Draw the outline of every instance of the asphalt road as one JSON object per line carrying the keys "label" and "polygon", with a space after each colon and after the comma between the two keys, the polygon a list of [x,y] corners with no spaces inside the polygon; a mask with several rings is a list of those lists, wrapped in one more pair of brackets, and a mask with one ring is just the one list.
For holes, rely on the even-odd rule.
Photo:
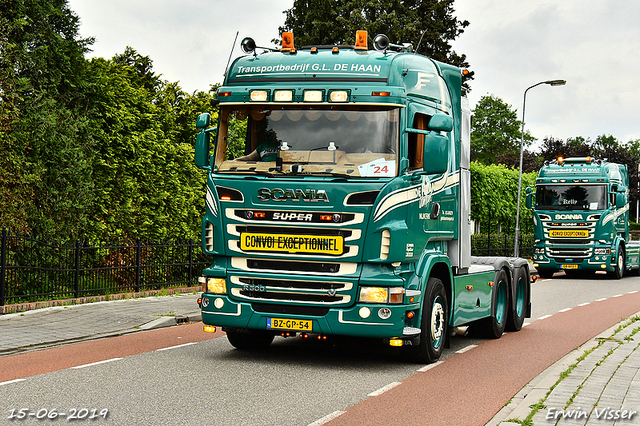
{"label": "asphalt road", "polygon": [[[0,403],[0,424],[47,424],[53,420],[36,420],[37,415],[57,410],[59,423],[67,422],[70,413],[87,413],[82,423],[128,425],[288,425],[418,424],[482,425],[530,379],[552,362],[604,329],[640,309],[640,293],[627,294],[640,289],[640,277],[627,277],[618,281],[596,276],[589,279],[570,279],[562,277],[539,281],[532,286],[533,323],[518,333],[510,333],[495,342],[456,336],[440,363],[427,370],[423,366],[409,363],[393,348],[362,340],[332,343],[277,338],[269,351],[258,354],[235,351],[224,338],[202,332],[200,324],[186,325],[0,358]],[[9,414],[28,408],[34,415],[22,420],[8,421]],[[106,419],[99,414],[108,409]]]}

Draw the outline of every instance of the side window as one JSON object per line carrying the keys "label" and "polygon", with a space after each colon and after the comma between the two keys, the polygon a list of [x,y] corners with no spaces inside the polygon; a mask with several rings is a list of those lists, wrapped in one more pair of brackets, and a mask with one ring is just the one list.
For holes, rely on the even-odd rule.
{"label": "side window", "polygon": [[225,158],[229,160],[245,155],[246,148],[245,147],[247,139],[249,140],[247,131],[248,129],[248,123],[247,116],[237,113],[230,116],[228,124],[227,138],[226,153]]}
{"label": "side window", "polygon": [[[408,133],[409,153],[409,164],[411,169],[419,169],[423,167],[424,155],[423,151],[424,145],[424,134]],[[414,114],[413,124],[413,128],[420,130],[427,130],[427,125],[431,116],[418,112]]]}

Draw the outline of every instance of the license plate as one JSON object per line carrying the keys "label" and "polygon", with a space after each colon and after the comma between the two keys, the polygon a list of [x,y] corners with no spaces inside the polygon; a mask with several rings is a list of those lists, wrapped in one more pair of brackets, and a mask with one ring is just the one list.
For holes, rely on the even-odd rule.
{"label": "license plate", "polygon": [[578,265],[576,264],[564,264],[560,266],[562,267],[560,268],[565,269],[578,269]]}
{"label": "license plate", "polygon": [[585,238],[589,237],[589,230],[550,230],[549,234],[551,238],[552,237],[567,238]]}
{"label": "license plate", "polygon": [[299,330],[300,331],[312,331],[312,321],[310,320],[291,319],[281,318],[267,318],[267,329]]}
{"label": "license plate", "polygon": [[303,235],[252,233],[242,233],[240,239],[240,246],[243,251],[260,251],[298,253],[305,253],[322,254],[339,255],[343,254],[343,236],[325,236]]}

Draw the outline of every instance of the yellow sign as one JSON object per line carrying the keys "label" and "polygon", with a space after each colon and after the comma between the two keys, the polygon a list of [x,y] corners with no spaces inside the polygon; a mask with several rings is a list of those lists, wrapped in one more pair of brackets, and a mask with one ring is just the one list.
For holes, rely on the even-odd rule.
{"label": "yellow sign", "polygon": [[553,229],[555,230],[550,230],[549,235],[550,237],[567,238],[585,238],[589,237],[589,231],[585,229],[569,229],[565,230],[559,229]]}
{"label": "yellow sign", "polygon": [[337,255],[343,254],[343,236],[325,236],[301,235],[250,233],[242,233],[240,239],[240,246],[243,251],[270,251],[294,253],[311,253]]}
{"label": "yellow sign", "polygon": [[270,329],[298,330],[303,331],[312,331],[312,320],[302,320],[281,318],[267,318],[267,328]]}

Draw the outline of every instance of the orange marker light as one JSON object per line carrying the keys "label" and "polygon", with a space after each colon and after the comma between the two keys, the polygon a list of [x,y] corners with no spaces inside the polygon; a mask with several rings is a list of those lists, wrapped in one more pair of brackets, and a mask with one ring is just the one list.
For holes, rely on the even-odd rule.
{"label": "orange marker light", "polygon": [[290,51],[295,48],[294,47],[294,42],[293,33],[291,32],[283,32],[282,39],[282,46],[281,51]]}
{"label": "orange marker light", "polygon": [[367,31],[363,30],[357,30],[356,33],[356,41],[354,49],[359,50],[367,50],[368,48]]}

